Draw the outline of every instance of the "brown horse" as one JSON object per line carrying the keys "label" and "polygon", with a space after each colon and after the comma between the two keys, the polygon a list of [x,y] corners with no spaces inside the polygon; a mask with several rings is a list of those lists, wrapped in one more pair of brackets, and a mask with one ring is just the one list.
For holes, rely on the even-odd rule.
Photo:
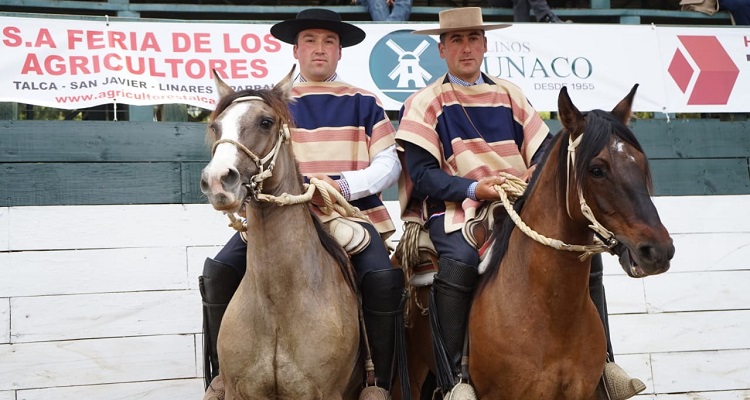
{"label": "brown horse", "polygon": [[[595,390],[604,369],[606,350],[606,340],[602,322],[589,296],[588,284],[591,259],[578,252],[562,251],[534,240],[506,217],[503,226],[495,226],[490,251],[482,265],[488,267],[476,290],[469,318],[469,368],[470,378],[480,399],[556,399],[587,400],[595,398]],[[633,134],[627,127],[637,85],[610,113],[596,109],[584,115],[572,103],[565,88],[560,92],[558,104],[563,129],[554,139],[525,194],[516,204],[521,220],[539,234],[566,242],[593,246],[595,236],[602,236],[608,247],[598,247],[619,255],[622,268],[633,278],[666,272],[674,252],[672,240],[662,224],[650,197],[651,179],[646,156]],[[430,368],[434,371],[427,316],[414,312],[408,334],[411,386],[416,396]],[[412,311],[427,303],[428,288],[421,288],[412,300]],[[601,233],[595,233],[589,225],[602,226]],[[583,209],[591,211],[589,219],[584,214]]]}
{"label": "brown horse", "polygon": [[358,393],[363,374],[357,361],[359,344],[358,303],[346,254],[327,232],[305,203],[283,206],[261,200],[266,196],[302,195],[304,187],[290,143],[288,126],[292,121],[288,106],[294,68],[274,89],[235,91],[216,77],[220,99],[208,127],[208,139],[213,145],[213,157],[201,174],[201,188],[215,209],[230,213],[246,211],[247,221],[247,267],[246,272],[224,315],[218,339],[220,374],[226,388],[226,399],[268,399],[307,400],[354,399]]}

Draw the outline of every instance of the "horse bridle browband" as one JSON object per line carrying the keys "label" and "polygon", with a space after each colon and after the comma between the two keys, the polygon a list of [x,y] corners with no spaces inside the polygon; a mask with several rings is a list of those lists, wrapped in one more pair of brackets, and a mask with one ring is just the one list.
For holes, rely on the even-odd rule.
{"label": "horse bridle browband", "polygon": [[[212,147],[212,157],[215,152],[218,145],[225,143],[231,144],[248,156],[255,164],[260,169],[258,173],[250,177],[250,183],[246,185],[248,188],[248,193],[253,199],[257,199],[262,190],[262,185],[264,180],[271,177],[281,145],[290,139],[290,134],[287,121],[282,123],[278,133],[278,138],[270,152],[263,157],[259,157],[244,145],[232,139],[220,139],[215,142]],[[251,101],[261,101],[265,103],[264,99],[258,96],[244,96],[233,99],[232,104],[237,103]]]}

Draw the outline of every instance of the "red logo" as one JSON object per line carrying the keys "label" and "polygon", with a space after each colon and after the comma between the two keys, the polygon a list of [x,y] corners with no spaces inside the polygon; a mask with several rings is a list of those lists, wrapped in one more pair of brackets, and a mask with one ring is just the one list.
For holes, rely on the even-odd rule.
{"label": "red logo", "polygon": [[687,58],[680,49],[676,50],[668,69],[669,73],[682,92],[686,93],[689,83],[697,72],[697,77],[692,90],[689,94],[688,105],[726,105],[735,83],[739,74],[739,69],[715,36],[677,36],[698,70],[693,69]]}

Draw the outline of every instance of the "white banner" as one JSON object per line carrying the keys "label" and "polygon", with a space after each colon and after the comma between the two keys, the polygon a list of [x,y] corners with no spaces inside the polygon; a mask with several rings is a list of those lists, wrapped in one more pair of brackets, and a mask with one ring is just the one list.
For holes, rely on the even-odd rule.
{"label": "white banner", "polygon": [[[236,89],[270,87],[282,78],[294,64],[291,46],[272,37],[267,23],[227,23],[97,20],[77,20],[46,18],[0,17],[0,73],[5,78],[0,84],[0,101],[26,103],[66,109],[82,108],[107,103],[142,105],[181,103],[211,109],[218,100],[211,73],[212,69]],[[750,112],[750,28],[657,27],[645,25],[545,24],[517,24],[509,28],[487,32],[488,49],[482,71],[506,79],[522,87],[538,111],[556,111],[559,88],[567,86],[574,102],[583,110],[613,107],[636,83],[640,84],[634,107],[635,111],[676,112]],[[431,28],[437,24],[361,24],[368,37],[359,45],[344,49],[338,70],[341,79],[376,93],[389,110],[398,110],[409,95],[446,72],[445,62],[438,56],[437,37],[410,34],[411,30]]]}

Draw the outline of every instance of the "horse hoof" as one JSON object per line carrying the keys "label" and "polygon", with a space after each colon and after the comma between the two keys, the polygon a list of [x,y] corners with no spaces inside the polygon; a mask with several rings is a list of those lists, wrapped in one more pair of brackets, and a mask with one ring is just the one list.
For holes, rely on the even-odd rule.
{"label": "horse hoof", "polygon": [[445,400],[477,400],[477,397],[475,391],[471,385],[462,382],[454,386],[452,390],[447,393],[444,397]]}
{"label": "horse hoof", "polygon": [[359,400],[391,400],[391,397],[388,391],[382,388],[375,386],[368,386],[363,389],[359,396]]}
{"label": "horse hoof", "polygon": [[220,376],[216,376],[209,385],[204,395],[203,400],[224,400],[225,396],[225,388],[222,380]]}

